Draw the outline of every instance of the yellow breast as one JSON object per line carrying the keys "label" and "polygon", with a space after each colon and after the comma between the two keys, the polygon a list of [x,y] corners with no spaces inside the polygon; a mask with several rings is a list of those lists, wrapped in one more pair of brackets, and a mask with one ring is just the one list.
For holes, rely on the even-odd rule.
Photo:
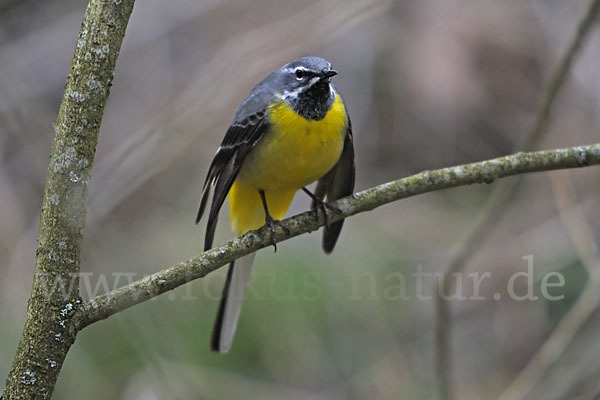
{"label": "yellow breast", "polygon": [[340,96],[337,93],[334,102],[331,108],[323,119],[319,121],[307,120],[299,115],[283,102],[274,103],[269,107],[268,116],[271,128],[247,156],[238,176],[240,182],[256,190],[274,191],[298,189],[311,183],[323,176],[333,167],[340,157],[343,147],[347,118],[345,108]]}

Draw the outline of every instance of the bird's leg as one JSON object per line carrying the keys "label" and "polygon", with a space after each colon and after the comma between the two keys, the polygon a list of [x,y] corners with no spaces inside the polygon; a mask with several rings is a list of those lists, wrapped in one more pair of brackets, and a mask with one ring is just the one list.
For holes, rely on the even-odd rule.
{"label": "bird's leg", "polygon": [[265,194],[263,190],[259,190],[259,192],[264,210],[265,214],[265,226],[267,226],[271,232],[271,242],[274,247],[275,253],[277,250],[277,243],[275,237],[275,225],[280,227],[288,234],[290,234],[290,229],[282,221],[278,220],[272,218],[268,210]]}
{"label": "bird's leg", "polygon": [[315,216],[318,222],[319,214],[319,208],[324,215],[325,223],[326,227],[329,227],[329,214],[328,209],[329,209],[337,213],[341,213],[341,210],[337,207],[329,203],[324,201],[319,198],[314,194],[304,187],[302,189],[313,201],[313,208],[315,212]]}

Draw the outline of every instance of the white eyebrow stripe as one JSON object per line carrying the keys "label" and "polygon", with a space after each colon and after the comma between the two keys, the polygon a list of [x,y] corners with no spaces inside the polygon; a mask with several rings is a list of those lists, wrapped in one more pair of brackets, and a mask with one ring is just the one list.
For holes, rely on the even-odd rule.
{"label": "white eyebrow stripe", "polygon": [[283,69],[284,72],[296,72],[298,70],[304,71],[304,72],[308,71],[305,67],[299,66],[293,68],[289,67]]}

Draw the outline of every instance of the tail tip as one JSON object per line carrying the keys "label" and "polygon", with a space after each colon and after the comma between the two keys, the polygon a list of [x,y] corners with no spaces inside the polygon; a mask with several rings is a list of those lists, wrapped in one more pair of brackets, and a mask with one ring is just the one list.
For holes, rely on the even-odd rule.
{"label": "tail tip", "polygon": [[226,354],[228,353],[230,349],[230,345],[228,346],[224,346],[221,342],[219,339],[211,341],[211,345],[210,347],[211,351],[217,353],[222,354]]}

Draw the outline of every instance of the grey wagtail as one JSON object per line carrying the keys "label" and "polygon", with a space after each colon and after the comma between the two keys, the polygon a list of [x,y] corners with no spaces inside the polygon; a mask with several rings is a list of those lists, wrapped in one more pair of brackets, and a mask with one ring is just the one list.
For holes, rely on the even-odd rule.
{"label": "grey wagtail", "polygon": [[[229,195],[231,229],[239,235],[266,225],[274,235],[274,225],[279,225],[298,190],[304,190],[312,199],[316,214],[320,209],[327,219],[327,208],[336,209],[327,203],[353,193],[355,172],[353,142],[351,124],[343,101],[330,79],[337,74],[328,61],[317,57],[303,57],[290,62],[266,76],[240,105],[210,166],[205,182],[196,222],[201,219],[213,186],[214,192],[209,213],[204,247],[206,251],[212,246],[219,210]],[[230,264],[211,339],[211,350],[224,353],[230,350],[255,252]],[[334,248],[343,224],[342,220],[325,226],[322,245],[325,252],[330,253]],[[314,195],[304,187],[318,180]],[[276,244],[272,234],[272,243]]]}

